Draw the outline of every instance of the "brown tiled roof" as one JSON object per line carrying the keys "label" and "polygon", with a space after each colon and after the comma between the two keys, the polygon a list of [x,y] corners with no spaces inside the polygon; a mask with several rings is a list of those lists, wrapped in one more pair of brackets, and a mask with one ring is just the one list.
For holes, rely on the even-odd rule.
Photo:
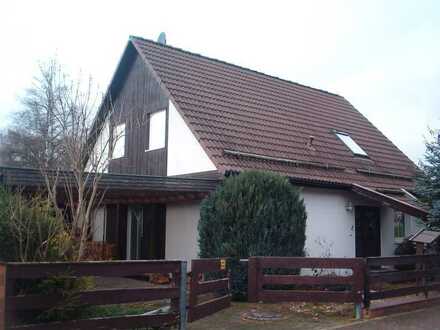
{"label": "brown tiled roof", "polygon": [[[373,188],[412,188],[416,167],[401,151],[343,97],[335,94],[278,78],[172,47],[163,45],[137,37],[130,37],[132,43],[156,74],[168,92],[175,105],[212,160],[221,172],[253,169],[274,171],[298,179],[340,184],[356,183]],[[356,157],[335,134],[335,130],[348,133],[367,153],[369,158]],[[308,143],[311,136],[315,137],[312,146]]]}

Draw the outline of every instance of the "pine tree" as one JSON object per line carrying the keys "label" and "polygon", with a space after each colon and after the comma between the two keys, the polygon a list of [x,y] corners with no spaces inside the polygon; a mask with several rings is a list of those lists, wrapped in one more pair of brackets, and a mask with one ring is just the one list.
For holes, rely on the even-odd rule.
{"label": "pine tree", "polygon": [[254,256],[303,256],[304,252],[306,217],[307,218],[304,202],[299,193],[299,189],[293,186],[286,177],[271,173],[251,171],[234,176],[228,177],[221,186],[201,204],[201,218],[199,224],[199,237],[200,257],[204,258],[217,257],[232,257],[232,291],[235,297],[245,296],[246,288],[246,274],[245,269],[240,269],[239,260]]}
{"label": "pine tree", "polygon": [[433,131],[430,131],[431,135],[435,138],[430,142],[426,143],[425,161],[421,164],[422,174],[418,177],[416,191],[422,202],[429,206],[430,210],[428,218],[428,227],[434,230],[440,230],[440,134],[436,138]]}

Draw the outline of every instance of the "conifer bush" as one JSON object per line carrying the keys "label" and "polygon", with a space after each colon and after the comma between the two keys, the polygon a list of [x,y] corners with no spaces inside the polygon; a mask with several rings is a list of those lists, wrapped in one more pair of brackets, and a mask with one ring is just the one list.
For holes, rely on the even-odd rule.
{"label": "conifer bush", "polygon": [[232,292],[235,298],[245,298],[247,285],[247,272],[246,265],[240,264],[239,260],[248,258],[250,256],[304,256],[305,230],[307,214],[303,200],[300,195],[299,189],[291,184],[287,178],[273,173],[253,171],[248,171],[225,179],[222,185],[201,203],[201,217],[198,228],[199,236],[200,258],[227,257],[232,258],[230,264],[232,276]]}

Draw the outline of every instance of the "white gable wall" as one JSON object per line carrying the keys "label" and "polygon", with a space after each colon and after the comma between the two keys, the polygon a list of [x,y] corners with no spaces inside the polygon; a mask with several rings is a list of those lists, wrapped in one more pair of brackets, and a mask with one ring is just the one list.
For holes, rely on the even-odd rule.
{"label": "white gable wall", "polygon": [[167,176],[201,172],[215,170],[216,168],[212,161],[209,158],[198,141],[184,121],[182,117],[174,106],[170,100],[169,106],[168,139],[167,170]]}

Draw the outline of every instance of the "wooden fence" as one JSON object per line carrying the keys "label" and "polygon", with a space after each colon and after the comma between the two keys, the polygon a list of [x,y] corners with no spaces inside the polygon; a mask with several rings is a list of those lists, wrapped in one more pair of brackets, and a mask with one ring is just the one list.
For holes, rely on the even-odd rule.
{"label": "wooden fence", "polygon": [[[192,260],[191,268],[190,292],[189,297],[188,320],[191,322],[210,315],[230,306],[231,302],[230,287],[230,279],[227,259],[216,258],[214,259],[200,259]],[[207,296],[203,302],[199,302],[201,294]]]}
{"label": "wooden fence", "polygon": [[[248,262],[248,301],[253,302],[269,302],[273,303],[291,301],[318,302],[351,302],[356,304],[356,317],[360,317],[364,277],[364,260],[359,258],[315,258],[293,257],[249,257]],[[297,270],[298,274],[294,275],[281,275],[272,273],[268,270]],[[308,269],[309,275],[300,275],[301,269]],[[340,274],[349,269],[349,274]],[[315,269],[315,275],[312,274]]]}
{"label": "wooden fence", "polygon": [[439,279],[440,271],[440,256],[436,255],[410,255],[406,256],[382,257],[370,257],[366,259],[366,278],[364,292],[364,306],[369,307],[371,300],[383,299],[422,293],[427,297],[430,291],[436,290],[440,290],[440,283]]}
{"label": "wooden fence", "polygon": [[[0,265],[0,329],[27,329],[31,330],[48,329],[121,329],[168,325],[178,323],[181,329],[186,328],[186,261],[102,261],[101,262],[53,263],[9,263]],[[46,310],[62,302],[64,297],[58,294],[45,295],[41,294],[30,294],[22,295],[16,288],[17,281],[43,279],[55,276],[82,277],[87,276],[112,277],[123,277],[141,275],[152,273],[164,273],[171,274],[174,283],[169,287],[107,289],[84,291],[75,296],[75,303],[91,305],[106,305],[130,303],[167,299],[171,299],[171,305],[180,307],[176,309],[171,308],[170,312],[160,314],[108,317],[26,325],[19,325],[15,323],[16,312],[34,310]]]}

